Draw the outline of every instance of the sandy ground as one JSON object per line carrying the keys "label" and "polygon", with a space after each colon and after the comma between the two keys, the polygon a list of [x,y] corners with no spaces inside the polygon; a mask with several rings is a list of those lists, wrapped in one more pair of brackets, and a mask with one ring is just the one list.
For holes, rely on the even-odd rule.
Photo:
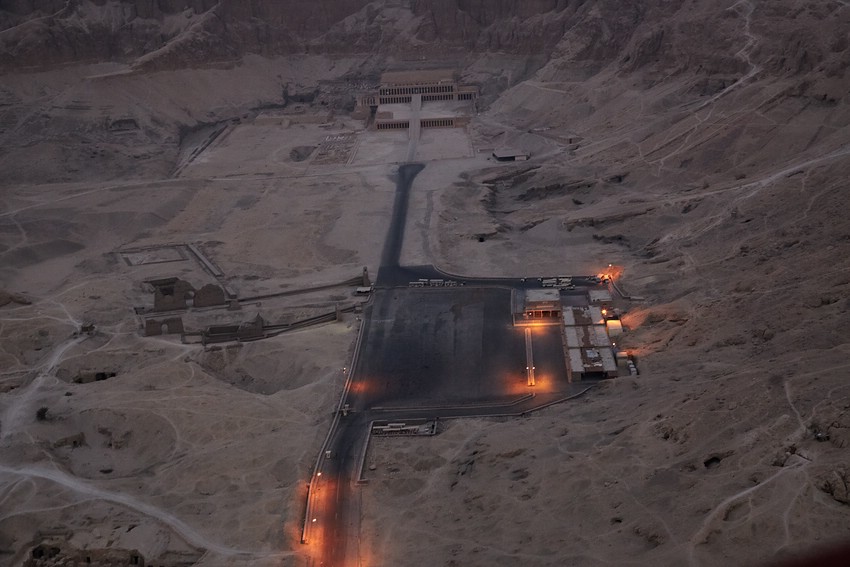
{"label": "sandy ground", "polygon": [[[640,299],[627,306],[625,348],[637,355],[642,376],[602,383],[579,400],[517,421],[452,421],[433,439],[381,439],[372,446],[370,484],[361,489],[363,565],[700,565],[751,564],[848,537],[847,447],[850,443],[847,387],[850,226],[842,216],[849,151],[841,131],[850,121],[846,103],[831,108],[776,94],[788,85],[754,83],[703,97],[672,81],[639,93],[610,75],[587,84],[571,83],[546,68],[538,76],[509,90],[467,130],[425,131],[415,154],[427,164],[414,185],[402,261],[470,275],[593,274],[610,262],[625,267],[622,285]],[[276,100],[282,83],[307,87],[356,65],[351,61],[267,61],[256,57],[233,69],[82,80],[113,69],[71,69],[9,80],[4,86],[16,102],[4,110],[18,126],[3,134],[0,288],[31,300],[0,307],[0,546],[2,562],[17,565],[47,533],[80,549],[137,548],[151,561],[208,565],[302,565],[306,556],[298,541],[306,481],[337,401],[358,327],[357,317],[265,341],[205,349],[170,338],[142,338],[133,307],[152,303],[144,279],[180,275],[198,286],[213,280],[193,260],[130,266],[121,250],[195,242],[222,268],[226,283],[245,296],[340,281],[376,268],[393,201],[393,171],[411,149],[404,134],[364,132],[342,114],[325,123],[258,123],[251,109]],[[351,290],[335,290],[298,300],[266,301],[208,316],[216,322],[247,320],[259,313],[282,318],[352,300]],[[167,121],[200,123],[220,118],[227,129],[174,176],[182,156],[192,154]],[[487,151],[502,144],[525,147],[535,158],[529,163],[495,164]],[[141,128],[119,140],[101,130],[104,119],[134,115]],[[115,371],[108,380],[75,385],[74,375]],[[83,142],[66,134],[80,123],[90,125]],[[320,147],[332,143],[336,158],[319,159]],[[83,321],[95,324],[94,336],[77,333]]]}
{"label": "sandy ground", "polygon": [[[110,173],[92,171],[88,182],[15,184],[12,174],[3,190],[3,289],[19,290],[30,304],[8,303],[2,311],[2,386],[0,438],[4,511],[0,524],[4,563],[18,564],[44,535],[55,536],[77,549],[120,548],[139,550],[149,561],[211,565],[298,564],[300,524],[307,478],[344,383],[343,367],[350,361],[359,321],[352,314],[340,322],[253,343],[203,347],[180,344],[178,337],[142,338],[134,307],[150,307],[153,297],[142,281],[159,277],[182,277],[197,287],[215,281],[196,260],[175,254],[171,245],[195,243],[225,272],[224,282],[243,297],[350,280],[366,266],[375,271],[394,191],[390,168],[382,165],[346,170],[346,162],[313,167],[290,156],[293,145],[316,145],[346,125],[327,130],[313,124],[271,128],[248,122],[231,128],[175,178],[108,181]],[[245,321],[259,313],[273,322],[292,320],[353,303],[353,289],[341,288],[315,294],[245,304],[240,311],[217,310],[185,316],[187,326]],[[107,380],[76,385],[75,378],[100,372],[117,374]],[[78,333],[83,322],[96,325],[94,335]],[[169,262],[129,265],[139,259]],[[53,171],[32,173],[53,179]],[[131,160],[122,162],[133,178]],[[141,254],[133,250],[161,247]]]}
{"label": "sandy ground", "polygon": [[624,287],[641,299],[630,306],[622,346],[639,358],[641,377],[602,383],[582,399],[515,422],[455,421],[438,437],[423,439],[379,439],[371,449],[370,462],[376,466],[366,497],[363,540],[376,542],[371,554],[382,564],[501,565],[756,565],[850,538],[846,486],[848,344],[843,327],[850,304],[850,272],[842,259],[848,252],[848,223],[834,215],[844,198],[842,175],[850,161],[845,139],[819,123],[847,123],[847,106],[816,110],[794,99],[770,99],[783,85],[761,85],[720,93],[711,100],[684,101],[688,114],[670,106],[669,84],[654,93],[669,110],[648,109],[625,88],[587,120],[552,110],[563,97],[595,96],[593,85],[527,82],[507,93],[478,124],[474,134],[528,148],[549,159],[461,176],[426,209],[432,219],[433,249],[450,271],[522,275],[591,272],[610,262],[625,266]]}

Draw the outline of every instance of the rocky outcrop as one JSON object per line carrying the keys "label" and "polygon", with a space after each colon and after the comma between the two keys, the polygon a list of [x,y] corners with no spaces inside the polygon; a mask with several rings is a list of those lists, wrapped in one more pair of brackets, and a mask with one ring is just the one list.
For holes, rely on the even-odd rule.
{"label": "rocky outcrop", "polygon": [[702,3],[682,0],[650,0],[638,3],[615,0],[412,0],[405,2],[346,0],[320,3],[301,0],[112,0],[15,0],[0,4],[0,68],[41,68],[70,62],[115,61],[133,65],[138,70],[171,69],[237,62],[245,53],[272,56],[299,54],[379,55],[402,60],[465,58],[474,53],[502,53],[529,57],[534,63],[528,74],[549,63],[543,78],[547,80],[577,80],[608,69],[620,74],[641,73],[644,85],[684,72],[732,81],[757,72],[783,76],[816,74],[833,82],[811,86],[812,96],[825,95],[825,101],[840,99],[847,80],[845,71],[850,65],[850,41],[845,31],[850,24],[850,9],[830,3],[800,7],[787,2],[757,3],[740,2],[721,9],[706,0]]}
{"label": "rocky outcrop", "polygon": [[47,66],[72,61],[120,61],[146,68],[172,68],[233,59],[249,52],[271,56],[305,52],[334,53],[404,53],[490,51],[547,55],[573,26],[585,25],[595,12],[582,0],[412,0],[402,7],[364,0],[339,0],[328,4],[293,0],[244,2],[233,0],[194,0],[190,2],[139,0],[108,2],[104,0],[74,0],[67,2],[55,0],[17,0],[0,9],[0,52],[6,52],[7,67]]}
{"label": "rocky outcrop", "polygon": [[10,292],[0,289],[0,307],[3,307],[11,303],[14,303],[20,305],[30,305],[31,301],[24,296],[16,293]]}
{"label": "rocky outcrop", "polygon": [[187,4],[182,2],[178,11],[177,3],[145,1],[130,2],[78,1],[57,2],[52,0],[42,2],[18,0],[0,10],[0,27],[3,31],[0,41],[0,53],[4,54],[5,67],[43,67],[70,62],[109,61],[127,61],[164,44],[172,37],[181,34],[204,7],[203,2],[195,2],[196,8],[182,9]]}
{"label": "rocky outcrop", "polygon": [[6,67],[44,67],[68,62],[109,61],[136,62],[145,67],[179,67],[232,59],[246,53],[273,55],[303,51],[306,41],[327,31],[331,26],[365,6],[367,0],[344,0],[327,4],[293,0],[276,2],[272,1],[244,2],[233,0],[124,0],[117,2],[102,0],[16,0],[0,7],[0,52]]}

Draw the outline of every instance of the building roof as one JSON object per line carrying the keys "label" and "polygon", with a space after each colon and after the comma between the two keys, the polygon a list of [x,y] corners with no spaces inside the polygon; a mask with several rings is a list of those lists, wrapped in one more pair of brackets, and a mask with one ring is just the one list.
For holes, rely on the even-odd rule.
{"label": "building roof", "polygon": [[425,84],[448,83],[455,82],[455,71],[450,69],[437,69],[435,70],[420,70],[396,71],[386,72],[382,74],[381,81],[382,85],[410,85]]}
{"label": "building roof", "polygon": [[593,326],[567,327],[564,328],[565,339],[566,343],[569,348],[590,348],[594,347],[607,348],[611,348],[611,342],[607,333],[603,325],[591,325]]}
{"label": "building roof", "polygon": [[614,319],[610,319],[606,321],[606,325],[609,333],[613,336],[622,334],[623,330],[622,321]]}
{"label": "building roof", "polygon": [[563,315],[565,325],[569,326],[598,325],[604,324],[604,319],[599,307],[592,306],[586,307],[564,306]]}
{"label": "building roof", "polygon": [[594,303],[601,302],[610,302],[612,299],[611,293],[607,290],[601,289],[593,289],[588,291],[588,295],[590,302]]}
{"label": "building roof", "polygon": [[532,303],[543,302],[560,302],[560,292],[556,289],[530,289],[525,291],[525,298],[526,306]]}
{"label": "building roof", "polygon": [[571,371],[575,373],[594,372],[616,372],[617,368],[613,353],[610,348],[569,348],[569,362]]}
{"label": "building roof", "polygon": [[512,157],[523,156],[527,157],[529,155],[528,152],[513,148],[499,148],[494,150],[492,155],[498,159],[510,158]]}

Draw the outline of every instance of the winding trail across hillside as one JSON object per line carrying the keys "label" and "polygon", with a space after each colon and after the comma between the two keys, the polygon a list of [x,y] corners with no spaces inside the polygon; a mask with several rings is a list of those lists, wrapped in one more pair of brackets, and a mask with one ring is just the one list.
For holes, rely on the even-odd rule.
{"label": "winding trail across hillside", "polygon": [[221,556],[236,556],[243,555],[257,557],[290,556],[293,552],[258,552],[233,548],[212,540],[200,533],[184,521],[169,512],[124,493],[108,491],[94,486],[78,478],[59,470],[36,466],[10,467],[0,464],[0,474],[16,475],[25,478],[50,481],[63,487],[77,494],[119,504],[142,514],[156,519],[172,528],[190,544]]}

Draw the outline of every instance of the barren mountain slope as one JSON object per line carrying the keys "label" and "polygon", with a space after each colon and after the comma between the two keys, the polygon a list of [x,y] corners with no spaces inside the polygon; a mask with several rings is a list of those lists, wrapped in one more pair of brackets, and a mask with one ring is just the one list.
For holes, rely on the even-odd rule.
{"label": "barren mountain slope", "polygon": [[473,1],[451,0],[348,0],[317,4],[295,0],[244,2],[230,0],[182,2],[59,0],[36,2],[20,0],[0,6],[0,52],[4,52],[3,68],[43,67],[58,63],[108,60],[152,68],[169,68],[234,60],[248,52],[268,56],[310,53],[377,53],[418,58],[463,51],[516,53],[551,57],[571,65],[579,61],[592,68],[614,62],[626,70],[636,70],[653,61],[710,73],[731,73],[738,48],[736,20],[746,14],[756,13],[755,33],[770,29],[775,48],[758,54],[774,68],[799,69],[816,67],[828,53],[846,52],[840,24],[843,3],[837,1],[811,2],[790,1],[766,3],[744,2],[721,6],[698,0],[657,0],[626,4],[612,0],[527,0]]}
{"label": "barren mountain slope", "polygon": [[[0,519],[0,557],[20,562],[43,532],[65,528],[75,548],[137,548],[149,558],[213,565],[304,564],[298,533],[305,482],[342,386],[339,369],[349,361],[356,321],[249,345],[208,351],[167,339],[141,337],[131,307],[147,300],[139,273],[115,254],[126,247],[177,242],[203,242],[238,289],[266,291],[343,278],[375,260],[391,204],[391,166],[306,172],[308,165],[287,157],[295,139],[350,131],[353,94],[373,87],[385,69],[457,67],[465,81],[482,85],[482,105],[469,133],[476,150],[512,145],[531,151],[532,162],[510,165],[458,160],[428,163],[415,184],[405,251],[455,273],[519,276],[596,271],[611,262],[624,268],[620,286],[631,296],[620,346],[636,354],[641,376],[601,383],[580,399],[516,421],[457,421],[429,440],[381,440],[372,448],[373,482],[363,490],[363,561],[381,565],[753,565],[850,537],[848,482],[849,408],[850,221],[845,213],[850,175],[850,5],[843,1],[599,0],[446,0],[307,2],[13,1],[0,6],[0,294],[14,299],[1,305],[0,478],[10,513]],[[331,113],[323,126],[296,125],[266,143],[238,149],[270,158],[206,164],[216,175],[178,175],[199,146],[267,112]],[[119,373],[106,381],[73,385],[76,374],[105,369]],[[73,333],[87,320],[99,329],[91,339]],[[263,305],[216,317],[252,317]],[[341,297],[330,294],[309,301],[329,307]],[[38,407],[49,407],[48,420],[34,418]]]}
{"label": "barren mountain slope", "polygon": [[[370,512],[379,517],[370,534],[393,559],[469,565],[547,565],[568,559],[583,565],[685,565],[756,564],[830,542],[847,540],[848,354],[846,323],[850,312],[850,223],[843,213],[850,167],[847,40],[849,8],[837,3],[792,6],[752,2],[717,11],[695,3],[677,19],[659,20],[652,31],[612,58],[584,59],[587,48],[568,34],[547,66],[500,97],[479,125],[479,135],[551,156],[544,163],[482,172],[444,195],[440,249],[451,271],[461,271],[470,257],[487,258],[480,272],[534,273],[528,266],[550,265],[551,274],[576,261],[570,253],[594,242],[608,250],[598,260],[625,265],[624,288],[643,299],[624,318],[631,331],[620,345],[639,356],[642,377],[603,384],[582,403],[555,409],[516,425],[452,424],[446,436],[425,443],[387,444],[375,454],[381,488]],[[429,551],[412,541],[425,532],[437,542]],[[410,508],[420,511],[413,520],[390,511]],[[472,215],[453,214],[466,203],[474,205]],[[441,471],[430,478],[415,472],[422,468]]]}

